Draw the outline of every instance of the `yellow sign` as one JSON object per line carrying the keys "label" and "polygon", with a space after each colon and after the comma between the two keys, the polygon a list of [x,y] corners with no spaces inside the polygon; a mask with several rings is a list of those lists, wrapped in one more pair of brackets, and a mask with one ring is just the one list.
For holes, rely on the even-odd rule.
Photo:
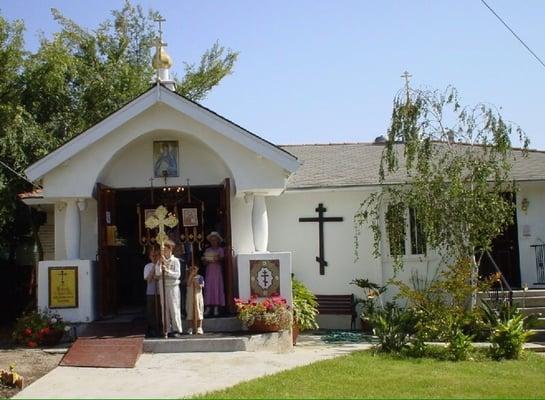
{"label": "yellow sign", "polygon": [[50,267],[48,271],[49,273],[49,308],[78,308],[78,267],[74,266],[70,267]]}

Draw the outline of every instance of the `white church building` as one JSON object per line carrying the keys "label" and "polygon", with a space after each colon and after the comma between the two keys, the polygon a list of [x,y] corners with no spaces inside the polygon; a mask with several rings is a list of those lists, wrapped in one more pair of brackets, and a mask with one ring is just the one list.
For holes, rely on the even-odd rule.
{"label": "white church building", "polygon": [[[232,312],[235,296],[248,296],[252,291],[251,260],[279,260],[280,295],[291,297],[291,272],[317,295],[358,294],[358,288],[348,283],[355,278],[366,278],[379,284],[385,283],[394,273],[386,244],[379,259],[372,256],[372,231],[364,229],[359,240],[359,259],[354,256],[354,216],[361,202],[373,191],[379,190],[378,170],[384,143],[318,144],[277,146],[208,109],[173,92],[164,69],[162,81],[99,123],[74,138],[28,168],[26,172],[28,179],[41,185],[42,190],[24,197],[24,201],[47,212],[47,224],[41,228],[46,257],[38,265],[38,306],[56,308],[68,321],[87,322],[119,314],[142,304],[144,297],[143,267],[146,261],[143,251],[151,238],[143,223],[148,212],[163,204],[180,218],[179,228],[169,233],[178,242],[191,240],[194,246],[202,246],[202,237],[213,230],[221,232],[227,252],[224,274],[228,309]],[[517,194],[516,223],[495,244],[496,261],[513,287],[545,287],[544,261],[541,244],[545,243],[545,153],[531,150],[527,158],[517,158],[512,177],[521,185]],[[403,277],[415,269],[424,272],[439,261],[436,254],[414,254],[413,237],[408,233]],[[53,280],[53,271],[74,272],[75,293],[54,294]],[[197,204],[198,213],[184,215],[186,204]],[[335,321],[339,327],[348,327],[347,318]],[[192,229],[191,216],[199,220],[197,228]]]}

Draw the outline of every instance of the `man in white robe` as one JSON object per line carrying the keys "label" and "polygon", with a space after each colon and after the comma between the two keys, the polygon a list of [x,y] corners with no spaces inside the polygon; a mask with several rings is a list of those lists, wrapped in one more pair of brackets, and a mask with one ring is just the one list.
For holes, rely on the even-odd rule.
{"label": "man in white robe", "polygon": [[[166,325],[166,330],[175,337],[181,337],[182,329],[180,294],[180,282],[181,268],[179,260],[172,254],[175,245],[172,241],[168,240],[164,244],[164,248],[162,256],[155,266],[155,274],[157,278],[161,301],[161,313],[164,314],[164,307],[166,302],[166,317],[164,321]],[[165,281],[163,285],[163,270]]]}

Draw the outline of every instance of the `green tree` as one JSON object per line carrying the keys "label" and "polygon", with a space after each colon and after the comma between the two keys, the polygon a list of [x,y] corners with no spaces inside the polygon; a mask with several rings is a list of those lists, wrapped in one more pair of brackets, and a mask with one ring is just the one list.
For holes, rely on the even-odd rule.
{"label": "green tree", "polygon": [[[52,10],[53,19],[59,24],[59,30],[49,38],[41,37],[39,49],[32,53],[26,50],[23,39],[24,27],[22,21],[9,21],[0,15],[0,161],[19,172],[57,147],[101,120],[148,89],[155,73],[151,65],[154,41],[157,35],[154,19],[160,15],[154,10],[146,11],[127,0],[119,10],[113,10],[110,17],[93,30],[86,29],[56,10]],[[202,100],[224,78],[232,72],[239,54],[216,43],[204,52],[198,64],[183,63],[184,74],[179,78],[175,77],[178,93],[196,101]],[[2,165],[0,169],[0,247],[12,250],[20,239],[29,234],[29,226],[36,225],[29,211],[16,197],[19,193],[33,188]]]}
{"label": "green tree", "polygon": [[[394,101],[391,122],[382,156],[379,173],[381,189],[364,200],[355,216],[356,239],[363,225],[371,227],[374,237],[374,253],[379,256],[383,238],[386,233],[396,268],[403,268],[403,246],[398,246],[405,241],[405,217],[410,209],[418,219],[420,232],[425,238],[426,248],[438,251],[445,263],[451,265],[461,262],[472,263],[475,277],[480,259],[475,256],[478,249],[489,249],[494,238],[498,235],[513,221],[514,205],[511,197],[517,190],[510,174],[514,157],[525,156],[529,141],[519,127],[506,122],[495,108],[484,104],[468,107],[461,106],[456,90],[449,87],[444,92],[410,89],[397,95]],[[513,135],[520,140],[522,149],[514,151],[512,147]]]}

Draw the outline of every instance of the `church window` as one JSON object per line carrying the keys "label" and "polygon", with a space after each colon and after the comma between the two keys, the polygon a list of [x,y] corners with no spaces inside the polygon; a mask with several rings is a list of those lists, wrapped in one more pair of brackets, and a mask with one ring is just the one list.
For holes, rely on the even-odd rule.
{"label": "church window", "polygon": [[408,209],[401,204],[390,205],[386,213],[386,228],[389,246],[390,255],[394,256],[405,255],[420,255],[426,253],[426,243],[422,224],[415,209],[411,207]]}
{"label": "church window", "polygon": [[415,209],[413,208],[409,208],[409,216],[410,238],[411,254],[426,254],[426,244],[422,224]]}

